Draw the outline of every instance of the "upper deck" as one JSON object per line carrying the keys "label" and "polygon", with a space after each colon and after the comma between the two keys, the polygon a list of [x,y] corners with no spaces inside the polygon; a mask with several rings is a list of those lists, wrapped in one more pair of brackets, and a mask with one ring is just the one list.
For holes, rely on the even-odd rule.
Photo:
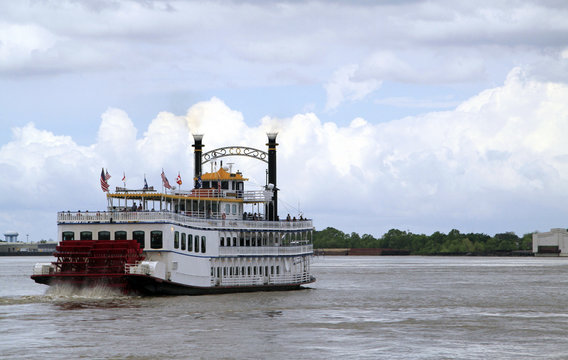
{"label": "upper deck", "polygon": [[193,189],[189,191],[181,190],[172,191],[169,193],[162,193],[151,190],[133,190],[117,187],[114,193],[108,193],[107,196],[110,199],[122,199],[146,201],[170,201],[185,200],[189,201],[193,200],[204,201],[208,200],[213,201],[219,201],[251,203],[264,203],[269,202],[272,198],[272,192],[260,190],[241,191],[218,189]]}
{"label": "upper deck", "polygon": [[232,230],[255,231],[290,231],[313,230],[312,220],[284,221],[246,220],[236,220],[193,217],[188,215],[164,211],[119,211],[97,212],[68,212],[59,212],[57,219],[58,224],[86,224],[117,223],[169,223],[203,229],[220,230],[228,229]]}

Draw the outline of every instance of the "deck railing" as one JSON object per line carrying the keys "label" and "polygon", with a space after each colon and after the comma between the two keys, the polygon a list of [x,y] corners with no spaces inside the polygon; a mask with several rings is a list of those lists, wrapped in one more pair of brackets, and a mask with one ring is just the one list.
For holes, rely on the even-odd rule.
{"label": "deck railing", "polygon": [[[268,202],[272,200],[273,192],[265,190],[249,190],[245,191],[241,190],[213,189],[193,189],[191,190],[176,190],[166,191],[165,195],[169,195],[187,197],[193,199],[241,199],[245,202]],[[121,187],[117,187],[115,192],[110,195],[114,198],[128,197],[131,198],[151,198],[160,197],[165,194],[156,192],[153,188],[150,190],[137,189],[139,190],[129,190]]]}
{"label": "deck railing", "polygon": [[249,247],[219,247],[219,256],[234,256],[239,255],[243,256],[266,255],[264,256],[283,255],[304,255],[313,253],[313,245],[306,245],[302,246],[271,246]]}
{"label": "deck railing", "polygon": [[67,212],[58,212],[57,224],[78,224],[101,223],[167,223],[175,223],[181,225],[188,225],[202,228],[219,229],[252,230],[250,231],[273,230],[311,230],[313,225],[311,220],[288,221],[241,220],[205,219],[188,216],[183,214],[161,211],[135,211],[99,212]]}
{"label": "deck railing", "polygon": [[263,285],[275,285],[298,284],[305,284],[313,281],[312,276],[306,272],[297,274],[277,275],[264,276],[260,275],[250,276],[239,276],[216,278],[211,278],[211,285],[216,286],[240,286]]}

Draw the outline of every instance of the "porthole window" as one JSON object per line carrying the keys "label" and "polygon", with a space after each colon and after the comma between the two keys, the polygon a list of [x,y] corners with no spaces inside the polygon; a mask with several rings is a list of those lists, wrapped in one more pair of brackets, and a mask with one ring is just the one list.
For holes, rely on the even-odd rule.
{"label": "porthole window", "polygon": [[188,236],[187,248],[189,248],[186,250],[190,251],[193,251],[193,237],[190,233]]}
{"label": "porthole window", "polygon": [[199,252],[199,236],[196,235],[194,238],[194,250],[195,252]]}
{"label": "porthole window", "polygon": [[181,235],[181,250],[185,250],[186,248],[186,235],[187,234],[183,233]]}
{"label": "porthole window", "polygon": [[201,252],[204,253],[206,252],[206,238],[205,236],[201,236]]}

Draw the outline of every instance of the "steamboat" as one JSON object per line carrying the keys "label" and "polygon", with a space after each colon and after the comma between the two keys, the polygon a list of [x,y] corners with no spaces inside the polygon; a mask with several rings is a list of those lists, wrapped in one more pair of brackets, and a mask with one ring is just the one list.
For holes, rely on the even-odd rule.
{"label": "steamboat", "polygon": [[[304,285],[316,281],[310,272],[313,250],[312,239],[313,225],[311,219],[280,219],[278,213],[278,190],[276,182],[276,133],[268,133],[268,152],[252,148],[239,146],[224,147],[203,153],[203,135],[194,134],[194,167],[193,190],[184,191],[170,186],[162,171],[164,190],[160,192],[146,185],[139,190],[116,187],[115,192],[109,192],[104,174],[101,174],[101,186],[106,184],[107,210],[97,212],[58,212],[57,217],[59,243],[54,254],[56,262],[35,264],[32,277],[37,283],[52,285],[63,283],[81,287],[103,285],[117,288],[126,293],[166,295],[184,295],[299,289]],[[260,190],[244,190],[247,180],[240,171],[233,172],[232,167],[211,167],[211,172],[202,173],[202,166],[224,156],[248,156],[267,163],[267,184]]]}

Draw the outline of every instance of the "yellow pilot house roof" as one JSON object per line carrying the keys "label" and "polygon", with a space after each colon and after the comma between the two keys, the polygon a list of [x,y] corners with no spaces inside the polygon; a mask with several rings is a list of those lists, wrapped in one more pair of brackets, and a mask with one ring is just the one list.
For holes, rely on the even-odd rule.
{"label": "yellow pilot house roof", "polygon": [[244,181],[248,181],[248,179],[243,177],[241,172],[234,173],[230,173],[223,168],[221,167],[218,171],[210,173],[204,173],[201,177],[202,181],[214,181],[223,180]]}

